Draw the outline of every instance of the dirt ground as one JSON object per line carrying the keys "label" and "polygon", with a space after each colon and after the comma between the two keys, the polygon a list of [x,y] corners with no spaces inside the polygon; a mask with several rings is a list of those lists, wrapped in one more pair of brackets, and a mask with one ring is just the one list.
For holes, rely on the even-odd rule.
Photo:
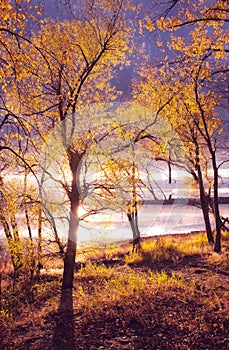
{"label": "dirt ground", "polygon": [[[50,291],[51,298],[47,298],[42,303],[35,303],[23,309],[21,313],[1,326],[2,340],[0,344],[0,349],[18,349],[43,350],[47,349],[108,350],[141,350],[145,349],[158,350],[225,350],[229,349],[229,276],[228,263],[222,265],[220,259],[209,265],[209,253],[185,256],[177,261],[165,261],[158,263],[140,263],[127,266],[122,258],[110,261],[103,261],[98,263],[112,264],[124,274],[133,269],[138,274],[147,271],[164,271],[169,275],[175,274],[182,276],[183,286],[172,286],[160,291],[152,289],[145,294],[143,290],[135,296],[126,297],[121,301],[102,306],[99,312],[92,308],[88,314],[77,305],[77,293],[70,291],[61,294],[59,287],[55,295]],[[76,271],[76,283],[93,283],[93,281],[83,281]],[[185,282],[193,284],[192,292],[188,293],[185,287]],[[229,245],[226,249],[229,255]],[[58,280],[57,285],[61,286]]]}

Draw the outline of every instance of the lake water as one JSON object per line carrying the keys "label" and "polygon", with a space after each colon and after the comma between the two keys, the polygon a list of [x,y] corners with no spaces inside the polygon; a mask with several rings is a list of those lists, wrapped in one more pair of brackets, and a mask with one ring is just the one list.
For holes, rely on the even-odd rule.
{"label": "lake water", "polygon": [[[202,210],[194,206],[181,204],[175,202],[173,205],[159,205],[145,204],[139,213],[139,228],[142,236],[146,236],[181,233],[187,233],[193,231],[205,230]],[[101,243],[107,240],[113,241],[118,240],[124,240],[133,238],[130,226],[125,213],[108,213],[97,215],[90,217],[89,222],[80,224],[78,238],[79,243],[83,244],[83,242],[90,240]],[[158,183],[168,198],[169,194],[173,194],[173,198],[198,198],[198,191],[192,188],[190,178],[184,176],[183,171],[176,171],[176,180],[173,180],[171,184],[168,184],[168,180],[159,179]],[[219,197],[229,197],[229,168],[220,169]],[[225,217],[229,217],[229,204],[220,204],[221,214]],[[145,199],[152,199],[149,194],[146,193]],[[214,228],[214,219],[211,214],[212,227]],[[65,231],[64,235],[68,234]]]}
{"label": "lake water", "polygon": [[[181,233],[187,233],[193,231],[205,230],[205,228],[201,209],[196,207],[179,203],[176,199],[174,204],[145,204],[139,212],[139,228],[142,236],[146,236]],[[89,217],[87,222],[81,221],[78,232],[78,241],[80,245],[92,241],[101,244],[106,241],[118,241],[132,238],[132,232],[126,214],[119,212],[103,212]],[[173,178],[170,184],[163,168],[159,171],[154,173],[152,185],[158,198],[163,199],[161,188],[168,199],[171,194],[173,198],[198,198],[198,190],[192,187],[191,176],[178,169],[173,169]],[[60,213],[52,212],[52,204],[49,209],[55,219],[58,232],[60,236],[66,239],[68,235],[68,223],[66,219],[68,216],[69,207],[63,208],[62,204],[67,199],[62,196],[62,187],[56,190],[51,187],[50,194],[51,192],[50,203],[56,202],[52,196],[57,195],[57,203],[60,196],[60,205],[55,206],[55,211],[57,207]],[[219,197],[229,197],[229,168],[220,169],[219,192]],[[24,224],[24,213],[17,218],[21,233],[27,235],[27,230]],[[229,204],[224,204],[220,206],[222,215],[229,218]],[[43,227],[43,237],[48,236],[48,239],[54,240],[50,229]],[[147,189],[144,193],[144,200],[152,200],[152,196]],[[0,239],[4,237],[4,232],[0,227]],[[35,226],[33,233],[34,237],[38,233]],[[58,217],[65,217],[65,220],[58,220]],[[215,218],[211,217],[213,224]],[[43,197],[48,199],[48,196]]]}
{"label": "lake water", "polygon": [[[142,236],[148,236],[181,233],[187,233],[193,231],[205,230],[202,212],[200,208],[188,205],[176,204],[171,205],[145,205],[139,213],[139,228]],[[110,241],[132,239],[132,234],[129,223],[125,214],[111,214],[107,213],[107,214],[91,217],[89,222],[80,224],[78,237],[79,243],[83,244],[88,240],[96,242],[100,244],[107,240]],[[221,210],[221,214],[225,217],[229,217],[229,205],[225,204],[220,206]],[[214,224],[214,219],[211,214],[211,220]]]}
{"label": "lake water", "polygon": [[[173,205],[144,205],[142,209],[139,212],[139,227],[142,237],[147,236],[182,233],[186,233],[194,231],[204,230],[205,228],[201,209],[193,206],[173,203]],[[78,241],[79,245],[87,245],[88,243],[100,246],[107,242],[111,243],[117,241],[127,240],[132,238],[132,234],[130,226],[126,216],[124,213],[110,213],[112,212],[90,216],[87,222],[81,221],[78,232]],[[68,228],[67,224],[58,223],[57,228],[60,236],[65,239],[67,238]],[[224,204],[220,206],[221,210],[221,214],[225,217],[229,217],[229,204]],[[49,229],[42,233],[49,239],[53,239]],[[0,236],[1,241],[5,238],[3,231],[1,229]],[[214,219],[211,214],[211,220],[214,224]],[[37,230],[34,230],[33,234],[36,235]]]}

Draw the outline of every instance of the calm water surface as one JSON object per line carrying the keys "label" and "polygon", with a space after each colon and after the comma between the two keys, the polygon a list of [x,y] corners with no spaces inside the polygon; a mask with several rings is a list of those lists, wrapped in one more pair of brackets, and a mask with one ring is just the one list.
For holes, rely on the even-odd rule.
{"label": "calm water surface", "polygon": [[[205,228],[201,209],[193,206],[187,205],[174,204],[172,205],[145,205],[139,213],[139,227],[142,236],[162,235],[164,234],[187,233],[193,231],[204,230]],[[106,240],[110,241],[119,240],[131,239],[132,233],[126,215],[117,213],[112,215],[107,213],[102,215],[91,217],[89,222],[80,224],[78,238],[80,243],[90,240],[100,243]],[[229,205],[221,205],[221,212],[224,217],[229,217]],[[214,219],[211,214],[211,220],[214,224]]]}

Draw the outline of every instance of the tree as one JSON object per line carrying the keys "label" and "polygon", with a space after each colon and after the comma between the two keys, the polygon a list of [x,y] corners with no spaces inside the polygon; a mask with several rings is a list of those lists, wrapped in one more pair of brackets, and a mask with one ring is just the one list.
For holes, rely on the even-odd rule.
{"label": "tree", "polygon": [[[194,73],[199,74],[198,68],[193,67],[191,76],[186,75],[182,82],[183,73],[179,76],[172,66],[166,70],[156,68],[142,71],[144,80],[137,84],[135,93],[138,101],[158,109],[171,94],[173,90],[179,91],[167,105],[161,110],[161,114],[168,120],[176,131],[180,136],[187,150],[188,162],[188,169],[198,182],[200,191],[200,199],[205,221],[207,235],[210,243],[213,241],[209,216],[209,201],[208,192],[205,188],[203,176],[205,172],[205,159],[206,149],[209,151],[214,172],[214,180],[215,186],[214,203],[218,203],[218,179],[218,168],[216,162],[215,155],[216,149],[214,145],[214,140],[220,125],[221,121],[215,117],[216,113],[214,109],[219,101],[215,93],[210,91],[206,92],[204,87],[199,84],[197,88],[197,81]],[[219,211],[214,212],[218,217],[216,227],[221,227],[219,223]],[[218,208],[218,204],[214,206]]]}
{"label": "tree", "polygon": [[[87,183],[88,192],[85,198],[85,203],[86,207],[93,208],[93,212],[96,213],[105,211],[123,213],[127,216],[133,235],[133,251],[140,251],[140,233],[138,221],[138,210],[142,203],[142,190],[140,184],[140,175],[138,167],[135,160],[136,156],[134,149],[135,148],[134,143],[130,141],[131,155],[132,161],[127,154],[128,148],[123,156],[123,151],[121,147],[120,153],[110,154],[106,155],[105,159],[101,159],[101,155],[97,157],[94,163],[94,169],[87,168],[88,172],[97,174],[91,183]],[[126,138],[130,137],[127,132]],[[114,139],[112,144],[115,144]]]}
{"label": "tree", "polygon": [[[156,28],[163,31],[171,32],[170,37],[171,41],[167,45],[163,45],[163,41],[158,41],[158,46],[162,48],[162,52],[164,56],[165,62],[158,65],[162,69],[166,70],[168,66],[175,67],[181,71],[177,76],[177,82],[187,81],[191,85],[192,97],[198,117],[193,120],[194,125],[192,141],[196,144],[196,159],[199,160],[200,146],[200,140],[204,143],[208,151],[214,175],[214,193],[213,212],[215,217],[216,235],[215,251],[220,252],[221,248],[220,239],[222,222],[220,219],[218,200],[218,167],[216,157],[216,150],[215,135],[220,122],[214,123],[212,129],[206,105],[206,99],[215,105],[220,105],[215,101],[220,101],[223,95],[217,87],[225,81],[228,68],[226,62],[228,53],[227,44],[229,40],[227,27],[228,19],[228,3],[222,0],[214,1],[210,4],[204,1],[187,2],[174,0],[165,4],[168,8],[163,8],[157,11],[157,15],[148,16],[145,23],[146,29],[152,31]],[[210,229],[207,208],[211,202],[204,188],[199,167],[199,161],[197,161],[195,166],[198,173],[198,179],[200,187],[200,194],[205,220],[208,236],[210,237]],[[191,110],[190,105],[186,104],[189,108],[188,114]],[[189,32],[185,29],[189,27]],[[203,97],[205,91],[206,97]],[[212,113],[215,107],[213,106]]]}
{"label": "tree", "polygon": [[[183,148],[177,136],[168,123],[150,110],[135,104],[127,103],[111,104],[106,106],[107,125],[104,118],[103,129],[99,130],[98,135],[94,136],[95,143],[91,147],[82,159],[83,168],[82,189],[81,197],[83,206],[90,213],[96,213],[108,210],[121,212],[125,213],[129,221],[133,236],[133,250],[140,250],[140,231],[138,225],[138,212],[140,207],[144,201],[144,190],[147,186],[144,179],[145,163],[153,162],[158,156],[163,154],[166,160],[169,154],[175,159],[182,161]],[[83,112],[88,114],[90,109],[94,116],[98,115],[98,110],[92,108]],[[104,106],[100,105],[99,115],[101,118],[101,111]],[[94,122],[96,126],[95,118]]]}
{"label": "tree", "polygon": [[10,252],[15,275],[15,276],[19,274],[22,267],[21,247],[20,246],[19,234],[17,222],[15,212],[16,214],[16,203],[10,199],[10,196],[5,185],[4,185],[2,177],[0,179],[0,195],[1,199],[0,216],[0,222],[4,230],[5,235],[8,242]]}
{"label": "tree", "polygon": [[[80,203],[80,194],[77,187],[78,179],[78,168],[82,158],[93,139],[89,130],[85,129],[84,135],[79,135],[75,141],[71,139],[75,131],[74,116],[77,110],[93,102],[115,98],[116,94],[115,89],[110,83],[113,76],[113,68],[117,66],[121,68],[125,63],[127,45],[129,34],[125,24],[125,1],[102,1],[83,1],[80,11],[80,19],[58,23],[50,20],[44,21],[39,32],[33,35],[28,42],[19,39],[20,47],[15,42],[11,42],[11,50],[14,56],[14,66],[17,76],[15,81],[11,80],[5,87],[6,105],[16,115],[22,114],[29,125],[33,125],[34,143],[37,148],[42,137],[55,127],[58,122],[62,122],[62,143],[67,146],[67,158],[72,178],[71,185],[67,192],[69,198],[71,211],[69,226],[69,235],[64,265],[63,288],[72,288],[76,250],[78,219],[78,210]],[[71,125],[67,135],[64,128],[70,115]],[[20,100],[20,111],[16,102]],[[68,136],[74,144],[68,142]],[[33,135],[30,130],[29,138]]]}
{"label": "tree", "polygon": [[[29,30],[35,24],[37,19],[41,14],[39,7],[30,5],[28,0],[19,0],[15,1],[3,0],[0,4],[0,76],[1,80],[0,89],[0,145],[1,159],[3,166],[1,169],[1,195],[3,199],[1,205],[1,223],[4,229],[11,253],[12,260],[15,272],[19,273],[23,264],[22,261],[21,240],[17,223],[17,217],[19,209],[19,202],[17,195],[16,188],[12,191],[13,185],[9,184],[8,171],[15,171],[11,166],[14,162],[18,162],[22,165],[30,166],[24,156],[27,151],[30,137],[31,126],[25,118],[20,113],[16,113],[7,99],[7,91],[13,83],[16,87],[19,83],[19,78],[16,66],[15,47],[20,51],[20,41],[30,43],[29,36]],[[29,219],[27,216],[27,225],[31,237],[31,229]],[[25,212],[28,213],[26,203],[24,202],[25,207]],[[19,99],[15,104],[20,105]],[[11,232],[12,227],[13,235]]]}
{"label": "tree", "polygon": [[[19,158],[23,159],[23,154],[26,150],[27,142],[31,127],[27,121],[20,113],[16,113],[16,108],[11,108],[12,104],[8,103],[6,93],[11,85],[19,89],[19,84],[20,76],[18,75],[16,55],[20,50],[20,44],[23,40],[24,43],[31,44],[29,38],[28,28],[36,23],[36,17],[38,13],[40,16],[40,10],[38,6],[29,6],[29,0],[21,0],[13,1],[3,0],[0,5],[0,53],[1,57],[0,64],[0,76],[1,80],[0,91],[0,110],[1,120],[0,124],[1,140],[0,151],[10,152]],[[19,111],[20,109],[20,104],[18,100],[17,109]]]}

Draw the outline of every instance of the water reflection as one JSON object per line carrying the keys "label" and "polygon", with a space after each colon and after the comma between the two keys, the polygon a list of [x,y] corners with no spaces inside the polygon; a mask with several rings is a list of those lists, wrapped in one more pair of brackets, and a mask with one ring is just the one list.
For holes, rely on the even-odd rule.
{"label": "water reflection", "polygon": [[[160,235],[172,233],[187,233],[192,231],[205,230],[202,212],[200,208],[188,205],[175,204],[173,205],[145,205],[139,213],[139,226],[142,236]],[[132,239],[132,233],[127,218],[124,213],[105,213],[103,214],[95,215],[86,223],[81,223],[79,230],[79,234],[78,238],[80,243],[90,240],[95,241],[102,242],[105,240],[111,241],[116,240]],[[220,206],[222,215],[228,218],[229,214],[229,204],[224,204]],[[212,225],[215,219],[211,216]]]}

